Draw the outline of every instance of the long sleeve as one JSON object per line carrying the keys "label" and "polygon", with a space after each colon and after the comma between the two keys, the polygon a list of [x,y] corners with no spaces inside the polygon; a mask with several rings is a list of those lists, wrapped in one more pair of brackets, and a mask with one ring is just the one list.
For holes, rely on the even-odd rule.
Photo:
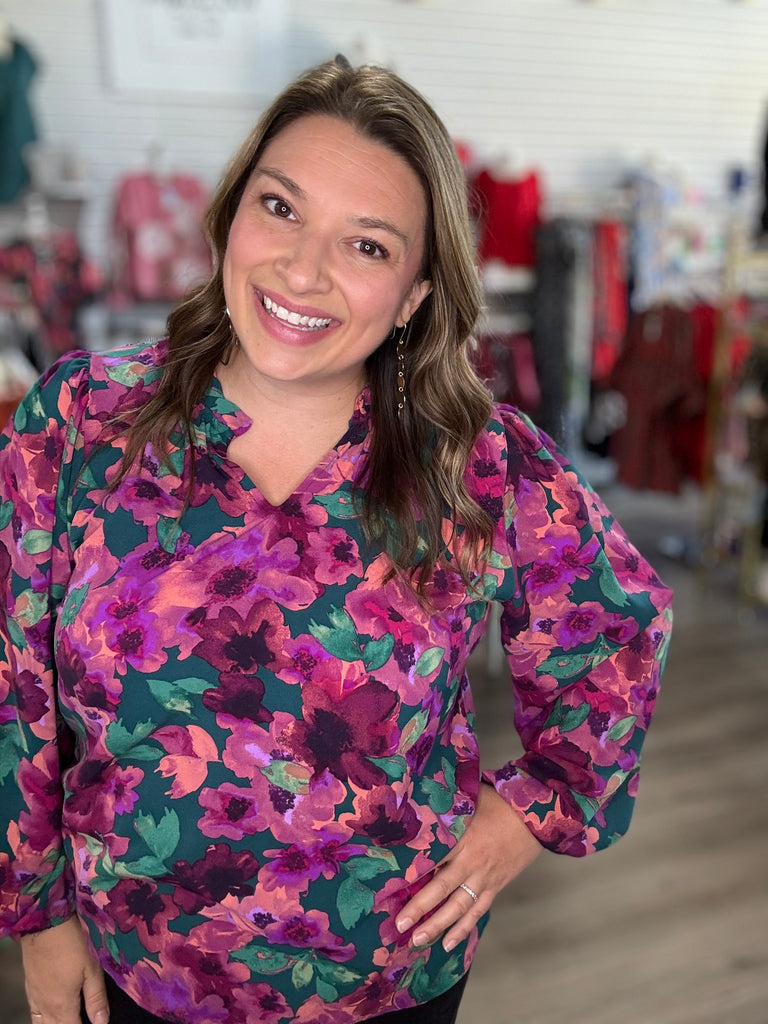
{"label": "long sleeve", "polygon": [[24,935],[57,924],[72,914],[74,885],[61,829],[62,774],[73,751],[73,737],[59,714],[54,663],[54,632],[57,606],[64,589],[69,563],[66,531],[57,512],[60,484],[67,475],[71,445],[67,426],[78,381],[78,366],[84,366],[84,357],[69,357],[53,368],[25,397],[0,440],[0,934]]}
{"label": "long sleeve", "polygon": [[631,543],[600,500],[546,435],[538,432],[526,418],[504,409],[500,411],[506,455],[506,484],[503,496],[503,536],[494,555],[503,572],[496,597],[503,601],[502,639],[510,665],[515,704],[515,723],[524,748],[522,757],[482,776],[518,811],[543,845],[556,852],[580,856],[608,846],[627,830],[637,789],[641,747],[654,706],[671,628],[671,593]]}

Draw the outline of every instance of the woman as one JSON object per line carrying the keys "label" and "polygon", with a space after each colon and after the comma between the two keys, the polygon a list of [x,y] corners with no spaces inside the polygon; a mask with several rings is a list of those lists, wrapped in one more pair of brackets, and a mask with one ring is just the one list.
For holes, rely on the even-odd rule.
{"label": "woman", "polygon": [[[336,60],[310,71],[277,98],[233,162],[212,204],[208,226],[217,265],[213,277],[170,316],[168,340],[133,351],[63,358],[28,396],[6,433],[2,459],[6,749],[1,868],[4,930],[21,938],[33,1022],[76,1022],[81,994],[90,1022],[123,1021],[451,1022],[492,899],[544,849],[579,856],[609,845],[628,827],[642,746],[669,635],[669,593],[551,441],[511,408],[495,408],[466,357],[480,302],[462,175],[446,130],[422,98],[393,74]],[[483,633],[491,601],[499,601],[524,756],[481,776],[466,662]]]}

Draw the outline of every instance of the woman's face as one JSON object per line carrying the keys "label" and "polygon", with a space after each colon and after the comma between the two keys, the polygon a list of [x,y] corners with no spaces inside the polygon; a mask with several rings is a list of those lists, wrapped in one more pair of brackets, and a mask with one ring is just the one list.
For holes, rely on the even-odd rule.
{"label": "woman's face", "polygon": [[422,262],[427,207],[420,181],[408,164],[390,149],[361,135],[349,124],[327,115],[310,115],[293,122],[269,143],[249,180],[230,230],[223,268],[226,302],[240,344],[230,364],[228,379],[238,381],[241,393],[249,386],[278,388],[282,392],[340,396],[358,390],[364,381],[364,362],[389,334],[393,325],[407,322],[430,289],[430,283],[417,279]]}

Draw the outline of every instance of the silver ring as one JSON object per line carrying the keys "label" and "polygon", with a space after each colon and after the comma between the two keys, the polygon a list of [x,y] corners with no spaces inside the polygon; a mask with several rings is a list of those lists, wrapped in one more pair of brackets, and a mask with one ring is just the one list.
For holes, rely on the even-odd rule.
{"label": "silver ring", "polygon": [[475,903],[478,902],[479,898],[478,894],[473,891],[468,885],[464,883],[460,883],[459,888],[463,889],[467,893],[468,893]]}

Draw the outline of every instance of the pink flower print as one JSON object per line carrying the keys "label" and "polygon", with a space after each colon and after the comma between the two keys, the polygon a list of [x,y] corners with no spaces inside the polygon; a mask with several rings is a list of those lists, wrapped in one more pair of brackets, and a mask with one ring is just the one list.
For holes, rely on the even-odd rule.
{"label": "pink flower print", "polygon": [[144,771],[136,766],[121,767],[116,764],[105,779],[104,794],[113,804],[116,815],[128,813],[132,811],[138,799],[138,795],[135,791],[136,787],[140,785],[144,777]]}
{"label": "pink flower print", "polygon": [[246,835],[253,835],[266,827],[263,815],[259,810],[256,791],[229,783],[222,783],[217,789],[205,787],[200,793],[199,802],[206,812],[197,824],[201,832],[211,838],[225,837],[234,840],[240,840]]}
{"label": "pink flower print", "polygon": [[421,829],[421,822],[415,807],[407,796],[396,793],[394,786],[387,785],[373,788],[357,796],[354,801],[355,815],[349,814],[342,815],[340,820],[354,830],[356,834],[366,836],[375,846],[391,846],[408,844],[417,837]]}
{"label": "pink flower print", "polygon": [[162,621],[147,609],[147,597],[134,582],[130,582],[115,599],[103,601],[99,607],[94,622],[102,621],[102,628],[107,647],[116,655],[115,666],[119,673],[124,674],[129,666],[147,672],[157,671],[167,660],[167,654],[162,648]]}
{"label": "pink flower print", "polygon": [[351,943],[344,946],[343,939],[331,932],[328,916],[324,912],[312,909],[306,912],[297,912],[280,918],[266,927],[266,934],[270,944],[283,944],[302,949],[314,949],[336,962],[344,962],[355,956],[355,947]]}
{"label": "pink flower print", "polygon": [[339,779],[348,779],[362,788],[369,788],[387,781],[383,769],[373,763],[370,758],[388,756],[396,751],[399,734],[396,727],[398,699],[383,683],[372,679],[353,690],[338,697],[311,683],[304,688],[304,720],[295,722],[293,729],[288,730],[287,739],[298,757],[313,768],[316,775],[327,769]]}
{"label": "pink flower print", "polygon": [[276,1024],[292,1016],[292,1012],[281,993],[265,982],[250,982],[232,989],[231,998],[233,1010],[238,1019],[245,1021],[253,1019],[254,1007],[256,1008],[256,1019],[262,1024]]}
{"label": "pink flower print", "polygon": [[223,607],[217,618],[207,618],[198,625],[197,629],[202,638],[193,650],[193,654],[206,661],[224,673],[245,674],[256,673],[262,666],[276,672],[288,663],[282,648],[290,635],[289,629],[284,624],[280,610],[273,601],[261,600],[253,603],[244,618],[231,607]]}
{"label": "pink flower print", "polygon": [[259,884],[268,893],[277,888],[286,888],[293,892],[306,893],[310,883],[321,875],[322,865],[316,861],[306,849],[291,844],[287,849],[266,851],[266,855],[274,858],[260,869]]}
{"label": "pink flower print", "polygon": [[208,763],[218,761],[219,752],[215,742],[207,731],[196,725],[191,724],[186,727],[171,725],[161,727],[154,732],[152,738],[161,744],[168,754],[159,761],[158,770],[164,778],[173,777],[174,780],[168,793],[173,799],[181,798],[198,789],[206,779],[208,771]]}
{"label": "pink flower print", "polygon": [[338,671],[340,666],[338,661],[323,648],[317,639],[309,634],[303,634],[297,637],[288,639],[283,647],[289,662],[279,675],[284,681],[292,683],[305,683],[315,678],[321,666],[328,666],[331,671]]}
{"label": "pink flower print", "polygon": [[125,933],[135,931],[143,948],[150,952],[159,952],[168,940],[168,924],[180,914],[170,896],[160,892],[155,883],[147,879],[126,878],[119,881],[108,893],[109,914],[120,930]]}
{"label": "pink flower print", "polygon": [[309,534],[306,543],[306,556],[314,566],[314,575],[319,582],[325,584],[344,584],[351,575],[362,575],[357,542],[343,530],[322,526],[317,532]]}
{"label": "pink flower print", "polygon": [[225,843],[209,845],[203,858],[191,864],[185,861],[177,861],[173,867],[173,873],[177,886],[174,892],[174,901],[188,914],[194,914],[206,907],[211,907],[230,896],[240,897],[254,894],[254,885],[249,881],[256,876],[260,864],[248,850],[234,851]]}
{"label": "pink flower print", "polygon": [[569,650],[582,645],[592,643],[603,630],[611,618],[597,602],[585,602],[580,605],[572,607],[563,617],[555,621],[552,631],[560,647],[564,650]]}
{"label": "pink flower print", "polygon": [[219,996],[225,1005],[229,1005],[232,988],[249,980],[251,970],[243,963],[230,959],[228,949],[214,949],[204,940],[207,933],[196,929],[193,936],[180,935],[166,936],[166,941],[160,955],[161,967],[170,974],[175,971],[187,980],[196,1001],[203,999],[212,994]]}

